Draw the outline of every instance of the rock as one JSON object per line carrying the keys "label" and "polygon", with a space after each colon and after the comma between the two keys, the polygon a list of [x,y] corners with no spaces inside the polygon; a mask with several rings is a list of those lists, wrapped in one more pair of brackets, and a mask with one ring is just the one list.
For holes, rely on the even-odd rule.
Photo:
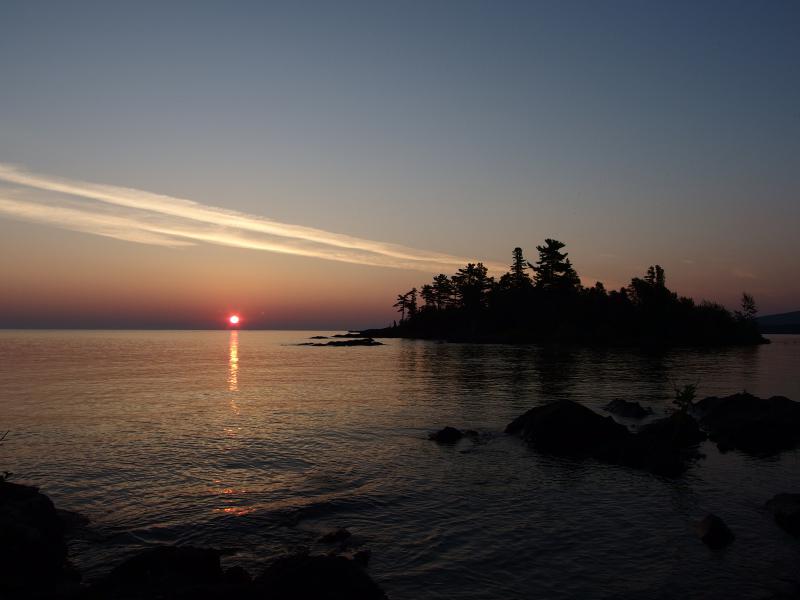
{"label": "rock", "polygon": [[612,417],[604,417],[581,405],[567,400],[557,402],[532,409],[507,426],[506,433],[518,434],[535,447],[544,451],[565,455],[588,455],[603,461],[647,470],[662,475],[677,476],[688,467],[690,460],[698,456],[696,445],[706,437],[690,414],[679,413],[645,426],[637,434],[633,434],[624,426],[614,421]]}
{"label": "rock", "polygon": [[353,559],[356,563],[365,568],[368,566],[369,561],[371,557],[371,551],[368,549],[364,549],[357,552],[353,555]]}
{"label": "rock", "polygon": [[641,428],[627,444],[622,462],[631,466],[645,469],[656,474],[672,477],[678,476],[685,471],[693,460],[701,456],[697,448],[698,444],[706,439],[706,434],[700,430],[698,423],[692,416],[685,413],[678,412],[653,422]]}
{"label": "rock", "polygon": [[730,530],[721,518],[713,514],[709,514],[696,524],[696,531],[699,538],[708,546],[713,549],[719,549],[733,542],[735,538],[734,534]]}
{"label": "rock", "polygon": [[617,423],[610,417],[603,417],[578,403],[568,400],[561,400],[553,403],[533,408],[514,420],[505,429],[506,433],[519,435],[529,443],[542,450],[564,454],[585,453],[596,455],[604,455],[615,450],[625,443],[632,434],[624,426]]}
{"label": "rock", "polygon": [[700,428],[696,420],[688,413],[676,412],[668,417],[660,419],[646,425],[640,429],[637,435],[641,439],[646,439],[655,444],[667,445],[678,448],[697,445],[705,440],[707,436]]}
{"label": "rock", "polygon": [[14,597],[22,591],[33,594],[52,589],[60,583],[75,579],[75,573],[69,569],[66,544],[64,540],[64,525],[50,499],[33,487],[0,481],[0,597]]}
{"label": "rock", "polygon": [[127,559],[117,566],[100,582],[94,587],[94,591],[101,597],[115,596],[134,597],[189,595],[192,590],[205,590],[209,587],[221,584],[223,580],[223,573],[220,564],[220,555],[216,550],[184,546],[161,546],[147,549]]}
{"label": "rock", "polygon": [[708,397],[694,404],[693,411],[699,416],[701,424],[709,431],[711,438],[723,452],[732,449],[738,449],[751,454],[768,455],[795,447],[800,441],[800,404],[780,396],[763,399],[747,393],[741,393],[722,398]]}
{"label": "rock", "polygon": [[314,335],[316,336],[311,336],[307,339],[318,340],[325,339],[329,339],[328,336],[318,335]]}
{"label": "rock", "polygon": [[458,429],[448,426],[447,426],[442,429],[429,435],[429,439],[438,443],[451,444],[457,442],[464,437],[465,433]]}
{"label": "rock", "polygon": [[[385,345],[381,342],[377,341],[372,338],[365,338],[363,339],[354,339],[332,340],[325,343],[314,343],[306,342],[297,345],[307,346],[324,347],[337,347],[360,346],[372,346]],[[341,336],[333,336],[336,337],[343,337]]]}
{"label": "rock", "polygon": [[653,413],[652,409],[649,407],[644,407],[638,402],[628,401],[621,399],[616,399],[608,403],[604,408],[606,411],[619,416],[627,418],[641,419]]}
{"label": "rock", "polygon": [[88,517],[76,512],[57,508],[56,511],[63,525],[65,534],[69,534],[84,529],[91,523]]}
{"label": "rock", "polygon": [[773,515],[777,524],[787,532],[796,537],[800,537],[800,494],[792,493],[780,493],[766,503],[766,507]]}
{"label": "rock", "polygon": [[337,528],[337,529],[330,531],[323,535],[318,539],[318,542],[328,544],[340,543],[347,539],[351,537],[352,534],[345,528]]}
{"label": "rock", "polygon": [[227,584],[243,586],[252,583],[252,576],[242,567],[237,565],[229,568],[224,573],[224,580]]}
{"label": "rock", "polygon": [[381,589],[354,560],[341,556],[296,554],[279,558],[272,563],[254,582],[263,587],[271,600],[294,600],[298,599],[331,600],[384,600],[388,597]]}

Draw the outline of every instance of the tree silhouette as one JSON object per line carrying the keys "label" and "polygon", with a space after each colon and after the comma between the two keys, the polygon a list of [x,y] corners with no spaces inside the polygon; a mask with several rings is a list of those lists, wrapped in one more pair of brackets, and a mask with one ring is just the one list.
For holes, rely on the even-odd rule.
{"label": "tree silhouette", "polygon": [[453,286],[449,277],[444,274],[440,274],[434,277],[432,286],[433,288],[436,307],[439,310],[449,307],[452,301],[453,293]]}
{"label": "tree silhouette", "polygon": [[536,247],[539,254],[539,259],[535,265],[528,263],[535,273],[534,280],[537,288],[575,289],[581,284],[576,272],[573,268],[566,252],[562,253],[561,249],[565,247],[565,243],[549,238],[545,240],[545,245]]}
{"label": "tree silhouette", "polygon": [[735,311],[735,315],[738,320],[746,322],[755,322],[758,311],[753,296],[743,291],[741,299],[741,310]]}
{"label": "tree silhouette", "polygon": [[393,307],[397,308],[397,312],[401,313],[400,323],[402,324],[405,320],[405,315],[408,308],[408,299],[407,294],[400,294],[397,296],[397,300],[393,306]]}
{"label": "tree silhouette", "polygon": [[416,287],[414,287],[406,294],[408,301],[407,306],[407,310],[410,318],[416,315],[418,310],[417,297],[418,292]]}
{"label": "tree silhouette", "polygon": [[518,290],[529,289],[532,285],[532,281],[529,274],[526,271],[527,267],[527,263],[524,258],[522,249],[519,247],[515,247],[512,254],[513,261],[509,271],[501,277],[499,283],[501,288],[511,290]]}
{"label": "tree silhouette", "polygon": [[428,310],[433,310],[437,309],[436,296],[436,292],[431,284],[425,284],[421,287],[420,294],[425,304],[424,303],[424,308]]}
{"label": "tree silhouette", "polygon": [[665,273],[663,268],[659,265],[655,265],[649,267],[646,275],[644,279],[649,285],[656,287],[665,287]]}
{"label": "tree silhouette", "polygon": [[460,306],[469,311],[476,311],[486,306],[486,294],[489,290],[494,282],[493,278],[489,277],[487,268],[481,263],[469,263],[465,267],[460,269],[452,278],[455,294]]}

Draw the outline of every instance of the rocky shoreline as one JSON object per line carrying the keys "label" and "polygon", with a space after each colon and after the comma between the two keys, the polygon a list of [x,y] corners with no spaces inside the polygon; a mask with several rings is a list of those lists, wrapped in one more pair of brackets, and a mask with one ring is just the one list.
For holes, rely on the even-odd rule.
{"label": "rocky shoreline", "polygon": [[71,600],[141,600],[155,598],[183,600],[196,599],[255,599],[288,600],[317,598],[323,600],[382,600],[388,597],[365,570],[370,556],[368,549],[350,553],[346,543],[351,534],[340,528],[321,537],[319,542],[333,546],[327,554],[313,554],[304,549],[277,558],[266,564],[261,572],[254,576],[237,566],[222,570],[220,552],[210,548],[165,545],[149,548],[135,554],[114,567],[101,580],[88,584],[83,583],[81,575],[69,561],[66,542],[69,529],[77,522],[86,523],[73,513],[58,510],[47,496],[34,487],[0,480],[0,598]]}

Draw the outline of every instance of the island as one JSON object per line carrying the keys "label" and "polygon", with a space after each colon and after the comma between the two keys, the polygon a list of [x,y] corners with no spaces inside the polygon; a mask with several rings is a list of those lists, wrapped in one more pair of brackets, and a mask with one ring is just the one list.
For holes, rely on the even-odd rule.
{"label": "island", "polygon": [[520,247],[513,249],[513,261],[508,271],[496,280],[482,263],[469,263],[452,275],[437,274],[430,283],[398,295],[395,305],[401,319],[390,327],[360,331],[361,336],[373,338],[393,338],[432,339],[461,342],[514,343],[570,343],[617,346],[712,346],[751,345],[768,343],[759,330],[755,300],[749,293],[742,293],[740,309],[732,312],[720,304],[708,301],[696,302],[690,298],[681,296],[667,287],[664,269],[659,265],[650,266],[642,277],[633,277],[628,286],[608,291],[600,281],[591,286],[584,286],[564,249],[565,243],[549,238],[537,246],[538,260],[534,263],[527,262]]}

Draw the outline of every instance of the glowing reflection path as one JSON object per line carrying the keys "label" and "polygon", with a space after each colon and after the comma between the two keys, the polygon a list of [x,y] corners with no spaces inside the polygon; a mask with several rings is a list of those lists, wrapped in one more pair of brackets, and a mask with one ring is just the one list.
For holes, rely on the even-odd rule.
{"label": "glowing reflection path", "polygon": [[238,373],[239,369],[238,362],[238,331],[233,329],[230,333],[229,350],[229,363],[228,386],[229,391],[234,392],[238,391]]}

